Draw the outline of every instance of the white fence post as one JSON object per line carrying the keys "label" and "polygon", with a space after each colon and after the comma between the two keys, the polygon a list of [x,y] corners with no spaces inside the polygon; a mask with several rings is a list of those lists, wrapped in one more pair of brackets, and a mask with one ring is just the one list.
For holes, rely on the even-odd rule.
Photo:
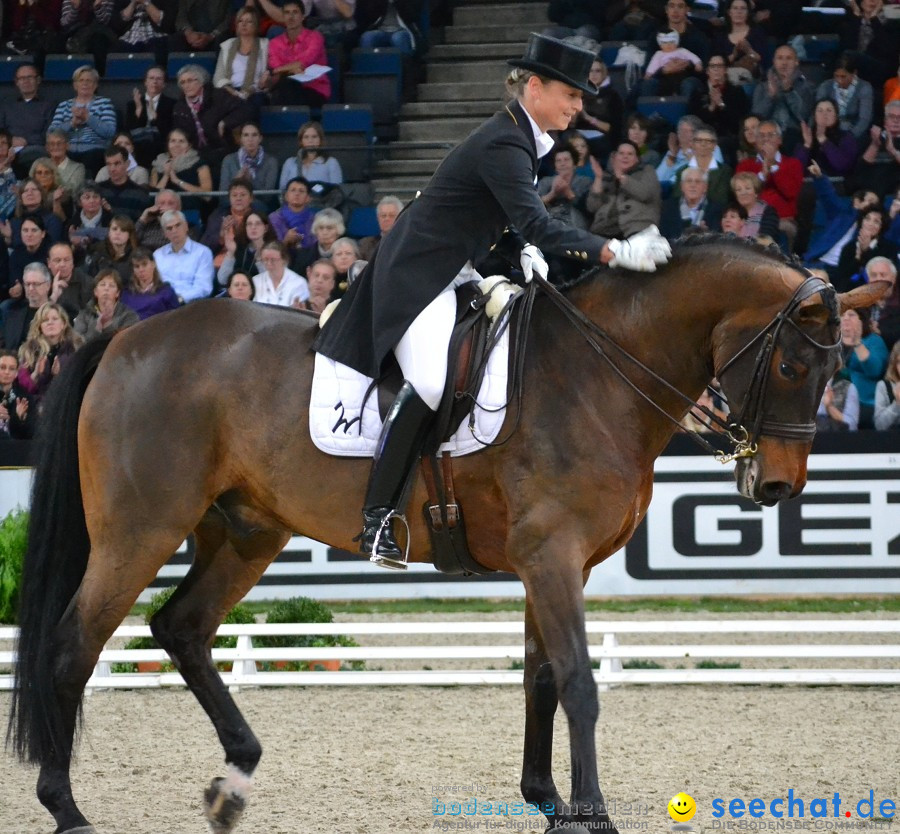
{"label": "white fence post", "polygon": [[[599,672],[601,682],[598,686],[598,691],[606,691],[619,684],[607,682],[611,680],[611,674],[623,672],[623,667],[620,658],[607,656],[600,659]],[[605,633],[603,639],[602,645],[604,649],[615,649],[620,646],[615,633]]]}

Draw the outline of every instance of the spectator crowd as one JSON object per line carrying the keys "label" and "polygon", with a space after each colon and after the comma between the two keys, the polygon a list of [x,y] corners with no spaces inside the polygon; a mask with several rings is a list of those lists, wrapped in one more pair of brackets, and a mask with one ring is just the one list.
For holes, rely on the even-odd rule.
{"label": "spectator crowd", "polygon": [[[356,260],[368,260],[404,206],[398,198],[386,197],[376,206],[379,234],[354,241],[328,195],[344,178],[319,121],[309,121],[298,130],[296,154],[280,159],[269,151],[260,126],[260,108],[269,103],[320,107],[332,95],[329,74],[306,73],[308,67],[329,64],[326,49],[391,45],[410,55],[416,47],[416,5],[339,0],[251,0],[239,9],[229,0],[58,0],[12,6],[7,49],[30,57],[15,68],[14,89],[0,99],[0,278],[0,436],[30,437],[43,395],[69,354],[89,338],[216,294],[319,312],[346,289]],[[668,238],[716,230],[778,246],[824,274],[841,292],[874,279],[891,281],[894,291],[871,313],[848,313],[841,322],[846,367],[829,385],[818,416],[821,430],[900,427],[900,290],[896,285],[900,223],[900,19],[900,5],[850,0],[840,23],[840,44],[817,83],[807,76],[798,2],[726,0],[719,6],[692,6],[684,0],[550,0],[547,34],[573,39],[598,53],[589,78],[597,88],[543,162],[537,190],[552,216],[600,235],[623,239],[655,223]],[[123,108],[103,94],[102,73],[109,53],[152,52],[156,61]],[[94,64],[76,67],[71,94],[56,103],[42,93],[41,65],[47,52],[91,53]],[[211,51],[217,56],[213,75],[198,64],[185,64],[176,73],[177,95],[168,95],[165,59],[169,50]],[[602,41],[625,41],[629,72],[607,67],[599,56]],[[646,105],[646,96],[675,96],[684,112],[672,125]],[[554,274],[564,281],[583,265],[553,258]]]}
{"label": "spectator crowd", "polygon": [[[899,427],[900,289],[896,286],[900,220],[900,3],[877,0],[850,0],[827,15],[829,38],[803,35],[803,3],[768,0],[725,0],[719,4],[682,0],[550,0],[546,34],[571,40],[597,52],[590,78],[601,94],[589,99],[549,156],[537,186],[547,209],[561,220],[605,236],[626,237],[655,223],[669,239],[707,231],[724,232],[782,248],[845,292],[874,279],[891,283],[891,295],[870,311],[845,313],[841,324],[845,367],[829,385],[819,412],[820,431]],[[574,269],[561,260],[553,265],[561,273]],[[616,56],[609,68],[600,56]]]}
{"label": "spectator crowd", "polygon": [[[291,78],[312,65],[328,65],[326,49],[357,42],[354,0],[272,3],[256,0],[237,10],[229,0],[205,2],[158,0],[64,0],[53,15],[44,14],[52,4],[15,4],[7,50],[28,56],[16,63],[13,90],[0,97],[0,393],[0,437],[30,438],[45,391],[73,351],[90,339],[197,300],[217,295],[320,312],[347,288],[349,271],[363,250],[368,258],[404,206],[397,197],[384,197],[376,207],[378,233],[356,241],[346,236],[346,218],[327,195],[344,182],[340,163],[328,150],[322,124],[311,120],[298,129],[296,154],[281,159],[268,151],[260,125],[260,108],[268,103],[303,104],[319,109],[331,93],[328,73],[301,80]],[[152,52],[156,60],[123,108],[117,108],[103,90],[102,71],[109,52]],[[73,66],[72,93],[58,102],[43,94],[41,66],[47,51],[91,52],[93,65]],[[413,35],[393,1],[389,0],[362,34],[372,41],[385,32],[393,45],[412,53]],[[214,75],[195,62],[183,65],[174,80],[180,94],[168,95],[164,56],[169,49],[219,51]]]}

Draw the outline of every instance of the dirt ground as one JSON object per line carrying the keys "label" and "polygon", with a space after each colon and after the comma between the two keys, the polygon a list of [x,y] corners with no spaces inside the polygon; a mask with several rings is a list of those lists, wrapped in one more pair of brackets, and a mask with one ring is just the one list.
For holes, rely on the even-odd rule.
{"label": "dirt ground", "polygon": [[[518,802],[524,695],[518,687],[394,688],[318,688],[242,691],[235,696],[265,748],[252,800],[237,831],[253,834],[324,832],[331,834],[391,834],[432,830],[465,817],[449,817],[452,801]],[[697,799],[696,830],[712,831],[711,800],[795,795],[811,799],[840,793],[845,808],[874,790],[876,799],[900,799],[900,756],[897,749],[898,693],[890,688],[667,687],[620,688],[601,694],[601,718],[598,728],[601,782],[608,800],[615,803],[623,834],[630,830],[667,831],[672,823],[665,812],[668,799],[682,789]],[[199,795],[210,778],[223,772],[221,752],[211,726],[187,691],[98,692],[86,699],[85,731],[73,777],[76,798],[101,834],[203,834]],[[6,834],[50,834],[52,821],[34,797],[35,772],[0,756],[0,829]],[[555,774],[563,796],[568,794],[568,758],[565,723],[558,715]],[[528,830],[540,817],[468,817],[483,830]],[[9,694],[0,695],[0,715],[8,712]]]}

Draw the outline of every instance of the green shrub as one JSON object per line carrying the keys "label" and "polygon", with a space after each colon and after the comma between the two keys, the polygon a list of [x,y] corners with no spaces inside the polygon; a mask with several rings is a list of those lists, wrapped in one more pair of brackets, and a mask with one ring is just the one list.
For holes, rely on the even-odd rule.
{"label": "green shrub", "polygon": [[[254,615],[250,608],[240,603],[233,608],[228,613],[223,621],[223,624],[254,624],[256,620]],[[237,645],[237,636],[231,636],[229,637],[218,637],[214,643],[214,648],[221,648],[234,649]]]}
{"label": "green shrub", "polygon": [[[291,599],[279,601],[273,604],[268,613],[266,619],[267,624],[288,623],[333,623],[333,614],[327,606],[315,600],[304,597],[296,597]],[[334,638],[334,635],[267,635],[256,639],[257,646],[271,648],[329,646],[338,644],[326,642]]]}
{"label": "green shrub", "polygon": [[[333,615],[330,609],[321,602],[305,597],[296,597],[274,603],[267,614],[266,620],[267,624],[284,623],[333,623]],[[259,647],[273,648],[302,647],[324,648],[329,647],[355,647],[359,644],[350,637],[342,635],[267,635],[255,638],[254,643]],[[316,665],[315,661],[290,663],[288,668],[302,671],[314,669]],[[364,661],[353,661],[348,665],[355,670],[362,670],[365,666]],[[264,668],[271,668],[272,664],[267,662]]]}
{"label": "green shrub", "polygon": [[19,592],[21,584],[25,553],[27,546],[27,536],[29,515],[27,511],[18,509],[9,513],[0,523],[0,624],[16,624]]}
{"label": "green shrub", "polygon": [[[144,615],[144,622],[149,625],[154,615],[158,613],[175,592],[176,587],[172,586],[152,595]],[[229,624],[250,624],[255,623],[255,617],[248,606],[238,603],[226,616],[222,623]],[[125,645],[125,649],[157,649],[161,648],[155,638],[151,636],[131,638]],[[214,647],[236,649],[237,637],[220,637],[215,640]],[[131,663],[118,663],[113,665],[113,672],[136,672],[136,665]],[[166,661],[163,665],[163,671],[170,671],[174,668],[170,662]]]}

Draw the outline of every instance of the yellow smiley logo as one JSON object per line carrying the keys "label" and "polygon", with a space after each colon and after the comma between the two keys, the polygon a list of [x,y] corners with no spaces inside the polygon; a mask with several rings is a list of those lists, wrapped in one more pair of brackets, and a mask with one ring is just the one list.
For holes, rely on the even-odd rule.
{"label": "yellow smiley logo", "polygon": [[679,792],[669,800],[668,806],[668,811],[671,818],[676,822],[687,822],[696,814],[696,802],[691,796],[683,792]]}

